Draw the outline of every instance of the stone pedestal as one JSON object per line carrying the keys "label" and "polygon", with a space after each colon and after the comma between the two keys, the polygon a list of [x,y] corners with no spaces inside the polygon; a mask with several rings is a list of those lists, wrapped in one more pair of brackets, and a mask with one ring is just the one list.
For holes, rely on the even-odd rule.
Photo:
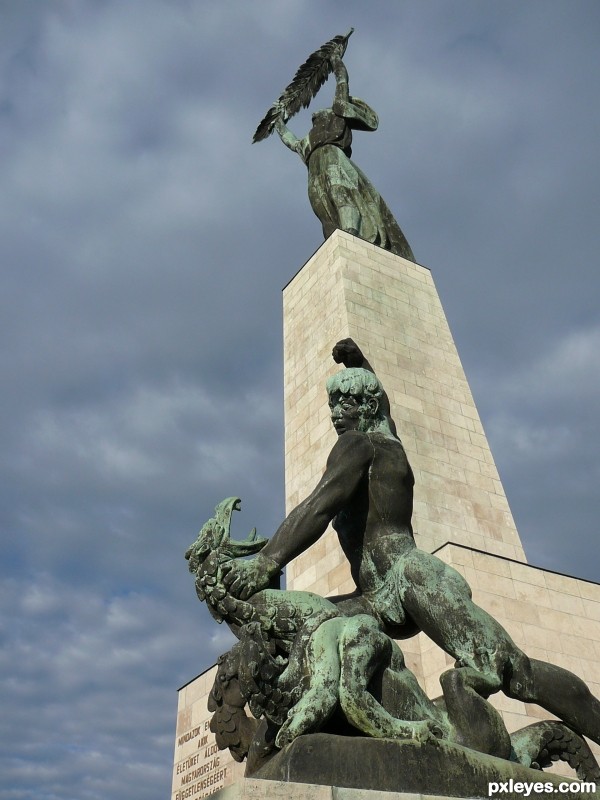
{"label": "stone pedestal", "polygon": [[[449,797],[472,798],[486,798],[495,793],[489,787],[502,782],[509,787],[519,783],[532,787],[527,795],[534,800],[544,800],[544,795],[560,792],[561,796],[573,800],[581,800],[581,791],[564,791],[564,780],[556,776],[471,751],[463,747],[445,742],[426,744],[410,741],[344,737],[324,734],[314,734],[300,737],[270,760],[254,777],[266,778],[270,781],[287,781],[359,790],[369,795],[367,791],[419,794]],[[507,798],[518,799],[519,792],[507,791]],[[600,798],[600,791],[587,794],[589,798]]]}
{"label": "stone pedestal", "polygon": [[401,793],[397,792],[370,791],[350,788],[283,781],[268,781],[253,779],[243,779],[238,783],[220,791],[213,795],[213,800],[422,800],[439,800],[431,795]]}
{"label": "stone pedestal", "polygon": [[[329,786],[314,784],[285,781],[268,781],[253,779],[244,779],[239,782],[214,794],[212,800],[443,800],[454,800],[455,796],[439,795],[421,792],[392,792],[343,787],[333,785]],[[483,793],[468,795],[473,798],[515,800],[525,796],[523,792],[505,792],[489,795],[486,783]],[[558,781],[549,781],[548,791],[542,793],[532,790],[528,797],[534,800],[544,800],[555,791],[559,792]],[[560,792],[559,796],[568,800],[579,800],[598,797],[597,793],[579,793],[568,791]],[[527,783],[540,783],[540,774],[538,771],[537,779]],[[541,782],[546,783],[546,778],[542,775]]]}

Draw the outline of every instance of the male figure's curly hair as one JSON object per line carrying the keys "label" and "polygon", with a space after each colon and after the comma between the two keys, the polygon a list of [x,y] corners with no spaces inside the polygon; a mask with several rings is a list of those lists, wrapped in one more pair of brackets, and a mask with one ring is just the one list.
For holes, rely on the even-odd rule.
{"label": "male figure's curly hair", "polygon": [[328,379],[326,384],[328,395],[338,391],[344,395],[349,395],[366,399],[375,398],[380,402],[384,394],[383,386],[375,374],[368,370],[358,367],[346,368],[336,373]]}

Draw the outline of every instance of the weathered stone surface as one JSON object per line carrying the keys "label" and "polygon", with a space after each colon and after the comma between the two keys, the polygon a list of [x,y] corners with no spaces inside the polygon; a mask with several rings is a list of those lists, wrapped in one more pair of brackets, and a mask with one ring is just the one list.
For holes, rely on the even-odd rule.
{"label": "weathered stone surface", "polygon": [[213,800],[440,800],[438,796],[418,794],[358,789],[343,787],[253,779],[242,779],[234,785],[220,791],[212,796]]}
{"label": "weathered stone surface", "polygon": [[[303,783],[381,791],[468,798],[486,798],[490,796],[489,783],[509,781],[540,785],[528,795],[535,800],[544,800],[550,793],[557,792],[563,778],[487,756],[444,742],[433,745],[407,741],[397,741],[342,737],[322,734],[301,737],[275,756],[254,778],[277,781],[287,780],[292,783]],[[560,792],[560,797],[570,800],[582,800],[582,791],[571,792]],[[523,794],[513,790],[499,795],[508,798],[522,798]],[[600,792],[586,793],[586,797],[600,797]]]}

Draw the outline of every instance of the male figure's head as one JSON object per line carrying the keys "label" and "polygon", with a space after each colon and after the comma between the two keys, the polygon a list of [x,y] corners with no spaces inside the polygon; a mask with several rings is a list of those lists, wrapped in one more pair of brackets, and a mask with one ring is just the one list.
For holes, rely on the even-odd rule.
{"label": "male figure's head", "polygon": [[339,436],[349,430],[365,432],[380,430],[390,432],[385,418],[381,411],[381,402],[384,392],[382,385],[374,373],[358,367],[343,369],[328,379],[327,386],[332,422]]}

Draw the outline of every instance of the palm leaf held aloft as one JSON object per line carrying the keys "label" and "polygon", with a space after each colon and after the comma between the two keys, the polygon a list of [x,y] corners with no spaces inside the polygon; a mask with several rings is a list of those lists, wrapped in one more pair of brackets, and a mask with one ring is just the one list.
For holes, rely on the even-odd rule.
{"label": "palm leaf held aloft", "polygon": [[330,58],[335,52],[342,58],[347,46],[348,40],[354,29],[352,27],[346,35],[339,35],[334,37],[309,56],[307,60],[299,67],[292,81],[282,93],[277,101],[271,106],[258,126],[253,138],[253,143],[260,141],[268,137],[272,133],[276,120],[283,115],[287,119],[294,115],[302,108],[308,107],[311,101],[316,95],[327,79],[332,70]]}

